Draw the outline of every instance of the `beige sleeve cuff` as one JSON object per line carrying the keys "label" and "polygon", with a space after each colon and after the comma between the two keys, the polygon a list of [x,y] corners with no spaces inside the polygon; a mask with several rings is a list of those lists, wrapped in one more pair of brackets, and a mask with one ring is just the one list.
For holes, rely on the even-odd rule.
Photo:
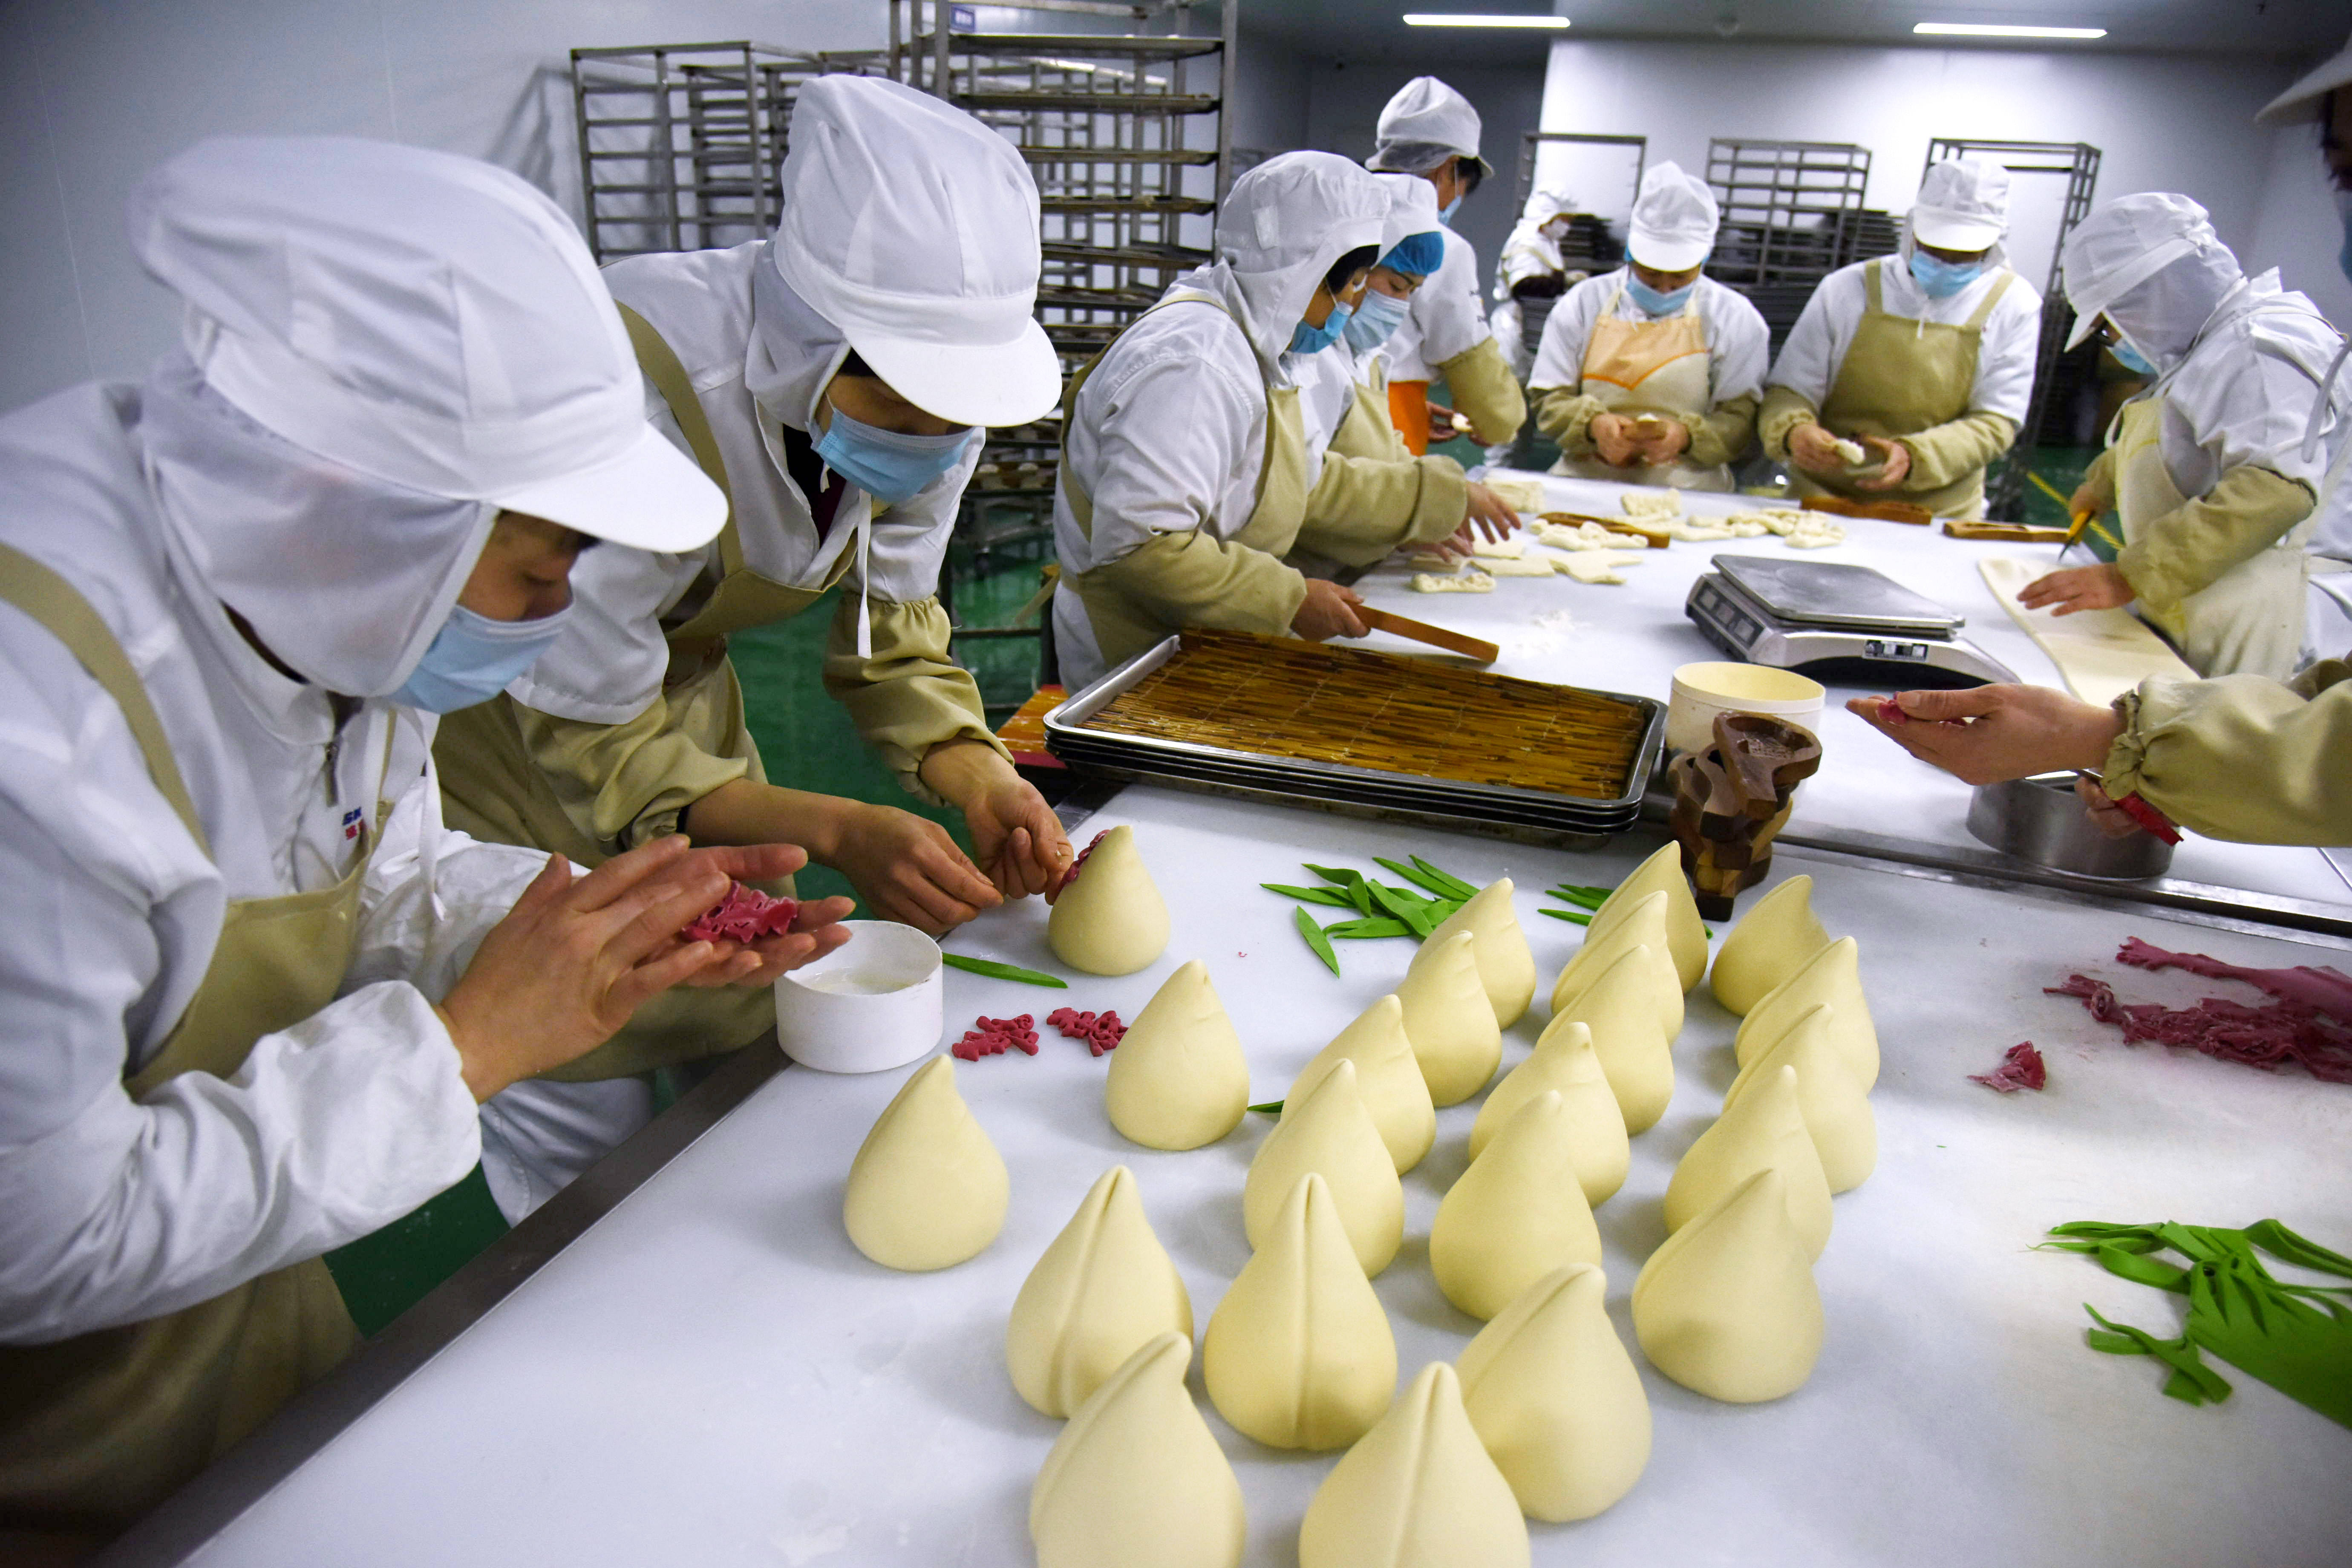
{"label": "beige sleeve cuff", "polygon": [[1685,423],[1691,437],[1685,456],[1692,464],[1712,466],[1728,464],[1745,456],[1755,433],[1759,401],[1754,395],[1744,395],[1717,404],[1708,414]]}
{"label": "beige sleeve cuff", "polygon": [[1088,584],[1118,595],[1147,618],[1172,629],[1190,626],[1286,635],[1307,593],[1305,575],[1265,552],[1196,531],[1158,533],[1139,548],[1087,574]]}
{"label": "beige sleeve cuff", "polygon": [[1574,460],[1589,460],[1594,454],[1589,428],[1593,418],[1603,410],[1598,399],[1579,392],[1559,387],[1541,394],[1537,411],[1539,430],[1560,447],[1563,456]]}
{"label": "beige sleeve cuff", "polygon": [[1515,438],[1527,415],[1526,396],[1504,357],[1499,342],[1490,335],[1473,348],[1438,365],[1456,410],[1469,419],[1475,429],[1475,439],[1482,446],[1496,446]]}
{"label": "beige sleeve cuff", "polygon": [[913,795],[934,805],[947,805],[919,780],[919,766],[932,748],[953,740],[975,739],[1009,756],[986,723],[977,687],[970,673],[953,663],[950,649],[950,619],[935,596],[902,604],[873,600],[872,655],[862,659],[856,651],[860,599],[845,588],[828,634],[822,677],[827,691],[847,710],[861,735]]}
{"label": "beige sleeve cuff", "polygon": [[1329,453],[1307,501],[1297,537],[1298,546],[1349,564],[1369,566],[1402,544],[1433,542],[1456,531],[1467,513],[1467,482],[1458,463],[1443,456],[1381,462]]}
{"label": "beige sleeve cuff", "polygon": [[2315,501],[2310,489],[2267,468],[2247,465],[2229,470],[2207,495],[2145,524],[2117,555],[2116,563],[2139,598],[2158,607],[2175,605],[2280,540],[2307,517]]}
{"label": "beige sleeve cuff", "polygon": [[2126,727],[2111,749],[2103,774],[2103,788],[2116,799],[2136,793],[2176,823],[2210,837],[2238,842],[2336,846],[2352,845],[2352,792],[2340,787],[2345,760],[2352,755],[2352,683],[2340,679],[2346,668],[2331,660],[2336,679],[2307,700],[2290,687],[2259,676],[2239,675],[2203,680],[2151,680],[2116,701]]}
{"label": "beige sleeve cuff", "polygon": [[609,852],[620,852],[677,831],[678,816],[695,802],[751,772],[749,760],[712,755],[674,724],[667,697],[659,696],[634,719],[605,726],[555,716],[518,704],[513,709],[530,760],[544,772],[574,826]]}
{"label": "beige sleeve cuff", "polygon": [[1980,411],[1896,439],[1910,452],[1911,468],[1895,493],[1917,493],[1944,489],[1980,470],[2012,445],[2018,426],[2004,416]]}
{"label": "beige sleeve cuff", "polygon": [[1787,386],[1774,385],[1767,387],[1757,421],[1757,434],[1766,455],[1778,462],[1790,461],[1789,438],[1795,428],[1819,420],[1819,411],[1810,400]]}

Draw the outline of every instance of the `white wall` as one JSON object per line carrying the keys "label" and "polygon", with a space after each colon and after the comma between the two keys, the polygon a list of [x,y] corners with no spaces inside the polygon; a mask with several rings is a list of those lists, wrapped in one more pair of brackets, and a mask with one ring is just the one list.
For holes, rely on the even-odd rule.
{"label": "white wall", "polygon": [[1308,148],[1312,62],[1282,39],[1245,29],[1241,36],[1236,63],[1231,143],[1234,147],[1269,154]]}

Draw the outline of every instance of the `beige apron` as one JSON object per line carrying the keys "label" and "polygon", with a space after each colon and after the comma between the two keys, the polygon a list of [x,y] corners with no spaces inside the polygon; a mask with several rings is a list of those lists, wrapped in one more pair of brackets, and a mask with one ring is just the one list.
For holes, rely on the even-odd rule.
{"label": "beige apron", "polygon": [[[1865,266],[1866,307],[1821,412],[1821,423],[1838,437],[1899,437],[1947,424],[1967,413],[1975,383],[1984,326],[2016,275],[2005,268],[1965,324],[1938,323],[1889,315],[1883,308],[1881,258]],[[1982,469],[1927,491],[1864,489],[1843,475],[1814,475],[1790,465],[1790,484],[1796,495],[1834,494],[1855,500],[1898,500],[1925,507],[1937,517],[1979,517],[1984,504]]]}
{"label": "beige apron", "polygon": [[[2141,603],[2135,611],[2168,638],[2199,675],[2257,674],[2284,680],[2298,666],[2306,609],[2306,542],[2317,524],[2317,509],[2280,540],[2179,603],[2161,607]],[[2160,441],[2162,397],[2148,397],[2126,405],[2120,412],[2114,468],[2117,512],[2126,544],[2141,538],[2152,523],[2188,504],[2162,460]]]}
{"label": "beige apron", "polygon": [[[0,1523],[114,1531],[163,1499],[341,1360],[359,1338],[323,1259],[312,1258],[255,1279],[211,1300],[163,1317],[40,1346],[0,1348]],[[293,895],[231,901],[202,984],[156,1056],[124,1082],[134,1098],[184,1071],[233,1076],[258,1039],[319,1012],[335,997],[353,952],[362,879],[390,807],[383,799],[348,873],[336,885]],[[32,559],[0,545],[0,595],[55,634],[117,703],[142,752],[154,784],[208,856],[209,845],[146,691],[109,629],[72,585]]]}
{"label": "beige apron", "polygon": [[[1696,292],[1681,312],[1658,321],[1627,321],[1615,316],[1625,291],[1622,283],[1593,327],[1580,374],[1580,392],[1600,403],[1604,411],[1628,416],[1655,414],[1691,423],[1713,408],[1712,361]],[[1682,456],[1665,465],[1613,465],[1597,458],[1573,459],[1564,457],[1549,470],[1555,474],[1598,480],[1713,491],[1729,491],[1734,486],[1727,464],[1695,465]]]}
{"label": "beige apron", "polygon": [[[1288,554],[1297,541],[1311,490],[1307,479],[1308,462],[1298,387],[1267,388],[1266,442],[1251,519],[1230,542],[1280,558]],[[1096,572],[1065,573],[1062,582],[1079,596],[1106,668],[1118,667],[1181,628],[1162,624],[1096,579]],[[1090,540],[1093,520],[1092,501],[1067,460],[1066,416],[1061,479],[1073,518]],[[1186,303],[1201,303],[1231,314],[1213,295],[1187,289],[1172,293],[1144,314]],[[1070,382],[1064,408],[1074,413],[1081,388],[1109,351],[1108,344]]]}

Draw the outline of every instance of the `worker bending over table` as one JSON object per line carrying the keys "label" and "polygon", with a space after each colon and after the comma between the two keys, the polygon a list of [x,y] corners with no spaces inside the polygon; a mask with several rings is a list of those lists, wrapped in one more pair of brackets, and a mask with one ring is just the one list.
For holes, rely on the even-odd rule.
{"label": "worker bending over table", "polygon": [[238,138],[205,142],[152,174],[131,200],[138,258],[181,299],[184,343],[139,384],[85,384],[0,419],[0,641],[7,739],[0,747],[0,986],[10,1029],[0,1122],[0,1557],[71,1556],[115,1532],[246,1436],[350,1351],[359,1337],[320,1256],[400,1217],[467,1174],[482,1149],[477,1102],[597,1047],[646,1000],[678,983],[754,987],[841,942],[845,900],[803,910],[802,931],[746,948],[680,938],[738,878],[788,874],[804,857],[786,845],[699,851],[671,838],[578,876],[559,856],[478,843],[442,826],[429,757],[431,714],[496,692],[571,621],[565,574],[584,545],[689,551],[718,531],[722,498],[647,427],[624,327],[570,218],[505,170],[437,153],[365,141]]}
{"label": "worker bending over table", "polygon": [[1562,447],[1552,473],[1578,478],[1713,491],[1733,489],[1732,466],[1750,447],[1769,353],[1769,328],[1748,300],[1700,273],[1716,240],[1720,209],[1712,190],[1669,161],[1646,172],[1631,217],[1627,267],[1577,284],[1555,305],[1546,324],[1530,379],[1539,428]]}
{"label": "worker bending over table", "polygon": [[2041,301],[2036,290],[2009,268],[2000,241],[2008,227],[2010,176],[1997,164],[1954,158],[1928,169],[1896,256],[1855,263],[1829,275],[1813,293],[1769,372],[1758,431],[1767,456],[1788,463],[1794,494],[1908,501],[1944,518],[1982,516],[1985,468],[2014,442],[2029,407],[2039,341]]}
{"label": "worker bending over table", "polygon": [[1513,373],[1524,377],[1533,363],[1533,353],[1526,339],[1523,301],[1556,300],[1589,274],[1569,277],[1562,248],[1579,208],[1575,197],[1562,187],[1544,186],[1531,192],[1517,223],[1507,237],[1497,259],[1491,329]]}

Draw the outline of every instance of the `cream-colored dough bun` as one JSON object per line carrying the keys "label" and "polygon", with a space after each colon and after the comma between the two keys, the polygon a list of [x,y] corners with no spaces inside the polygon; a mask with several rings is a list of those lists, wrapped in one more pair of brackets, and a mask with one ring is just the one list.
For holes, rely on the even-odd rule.
{"label": "cream-colored dough bun", "polygon": [[1797,1071],[1797,1097],[1807,1130],[1815,1145],[1831,1193],[1842,1193],[1860,1184],[1874,1168],[1877,1148],[1874,1120],[1866,1093],[1847,1068],[1837,1044],[1836,1010],[1825,1004],[1811,1010],[1741,1069],[1726,1093],[1725,1112],[1783,1065]]}
{"label": "cream-colored dough bun", "polygon": [[1527,1515],[1551,1523],[1595,1517],[1622,1498],[1642,1476],[1652,1447],[1652,1415],[1641,1378],[1604,1310],[1605,1277],[1596,1266],[1578,1262],[1556,1270],[1523,1291],[1469,1342],[1457,1363],[1465,1414]]}
{"label": "cream-colored dough bun", "polygon": [[1240,1122],[1249,1101],[1249,1066],[1240,1041],[1202,962],[1193,959],[1178,967],[1137,1016],[1110,1056],[1105,1087],[1106,1107],[1113,1126],[1129,1140],[1150,1148],[1174,1151],[1196,1148],[1225,1136]]}
{"label": "cream-colored dough bun", "polygon": [[1422,952],[1460,931],[1468,931],[1476,940],[1475,954],[1478,972],[1499,1028],[1508,1028],[1526,1014],[1538,979],[1531,949],[1513,907],[1514,883],[1504,878],[1480,890],[1444,921],[1423,942]]}
{"label": "cream-colored dough bun", "polygon": [[1640,1346],[1650,1362],[1672,1380],[1709,1397],[1735,1404],[1781,1398],[1803,1384],[1817,1362],[1823,1333],[1822,1307],[1803,1243],[1790,1221],[1780,1172],[1769,1169],[1759,1172],[1662,1244],[1638,1276],[1632,1295],[1632,1315]]}
{"label": "cream-colored dough bun", "polygon": [[1833,1226],[1832,1195],[1817,1149],[1802,1118],[1796,1068],[1785,1064],[1733,1101],[1727,1101],[1717,1120],[1694,1142],[1675,1168],[1664,1201],[1664,1217],[1669,1232],[1681,1228],[1761,1169],[1780,1171],[1791,1220],[1806,1247],[1809,1258],[1819,1258]]}
{"label": "cream-colored dough bun", "polygon": [[1486,1449],[1464,1409],[1460,1385],[1453,1368],[1441,1362],[1426,1365],[1374,1428],[1336,1464],[1310,1502],[1301,1523],[1298,1553],[1300,1568],[1523,1568],[1532,1561],[1527,1526],[1510,1485]]}
{"label": "cream-colored dough bun", "polygon": [[1111,829],[1092,848],[1075,879],[1057,896],[1048,921],[1048,941],[1056,956],[1073,968],[1099,975],[1121,975],[1139,971],[1156,961],[1167,948],[1171,929],[1170,912],[1135,844],[1133,827],[1123,825]]}
{"label": "cream-colored dough bun", "polygon": [[1588,942],[1604,932],[1649,893],[1663,891],[1668,895],[1667,931],[1671,950],[1685,992],[1696,985],[1707,970],[1707,936],[1683,867],[1679,845],[1671,841],[1643,862],[1631,875],[1622,881],[1596,912],[1588,931]]}
{"label": "cream-colored dough bun", "polygon": [[1880,1046],[1859,975],[1858,943],[1851,936],[1826,943],[1784,983],[1759,1000],[1744,1019],[1735,1037],[1735,1055],[1743,1068],[1797,1021],[1818,1005],[1829,1005],[1836,1009],[1832,1041],[1853,1078],[1865,1092],[1875,1085],[1881,1064]]}
{"label": "cream-colored dough bun", "polygon": [[1324,1075],[1291,1114],[1286,1113],[1261,1143],[1249,1169],[1244,1194],[1244,1228],[1252,1248],[1263,1247],[1279,1222],[1283,1208],[1300,1178],[1311,1171],[1324,1179],[1363,1272],[1374,1277],[1390,1265],[1402,1242],[1404,1215],[1402,1188],[1390,1154],[1356,1088],[1356,1063],[1344,1058]]}
{"label": "cream-colored dough bun", "polygon": [[1669,1039],[1658,1018],[1655,956],[1646,949],[1636,948],[1622,954],[1588,987],[1580,991],[1548,1027],[1580,1022],[1589,1028],[1595,1055],[1618,1101],[1628,1133],[1637,1134],[1655,1124],[1668,1106],[1675,1089],[1675,1068]]}
{"label": "cream-colored dough bun", "polygon": [[1469,931],[1458,931],[1441,941],[1434,935],[1420,948],[1395,994],[1402,1006],[1404,1030],[1424,1078],[1433,1107],[1451,1106],[1471,1098],[1486,1087],[1501,1061],[1501,1040],[1475,962],[1475,937]]}
{"label": "cream-colored dough bun", "polygon": [[844,1224],[853,1243],[867,1258],[889,1268],[910,1271],[935,1270],[960,1263],[985,1249],[1001,1231],[1009,1201],[1009,1174],[1001,1156],[956,1089],[953,1061],[937,1055],[915,1071],[877,1120],[852,1163],[844,1199]]}
{"label": "cream-colored dough bun", "polygon": [[1404,1027],[1402,1002],[1392,993],[1373,1003],[1302,1068],[1286,1094],[1285,1117],[1340,1058],[1356,1062],[1357,1090],[1378,1128],[1400,1174],[1419,1163],[1434,1142],[1435,1126],[1433,1104],[1426,1081]]}
{"label": "cream-colored dough bun", "polygon": [[1645,952],[1643,966],[1663,1032],[1669,1042],[1678,1036],[1685,1016],[1685,994],[1666,933],[1666,918],[1671,903],[1664,893],[1652,893],[1633,906],[1604,932],[1591,934],[1564,967],[1551,992],[1551,1007],[1556,1016],[1572,1007],[1578,996],[1628,952]]}
{"label": "cream-colored dough bun", "polygon": [[1555,1019],[1539,1037],[1536,1049],[1491,1091],[1481,1107],[1467,1142],[1473,1161],[1482,1153],[1506,1121],[1523,1105],[1547,1092],[1559,1092],[1570,1124],[1578,1180],[1589,1204],[1596,1207],[1620,1190],[1628,1172],[1630,1151],[1622,1109],[1595,1053],[1590,1026],[1575,1019]]}
{"label": "cream-colored dough bun", "polygon": [[1801,873],[1779,884],[1760,899],[1729,932],[1715,958],[1709,979],[1715,1000],[1735,1015],[1744,1016],[1771,991],[1794,975],[1832,940],[1810,906],[1812,879]]}
{"label": "cream-colored dough bun", "polygon": [[1017,1294],[1006,1331],[1006,1360],[1014,1388],[1030,1405],[1050,1417],[1067,1417],[1139,1349],[1163,1334],[1180,1333],[1190,1346],[1193,1320],[1188,1291],[1146,1217],[1132,1173],[1121,1164],[1098,1178],[1070,1222],[1047,1247]]}
{"label": "cream-colored dough bun", "polygon": [[1428,1240],[1432,1270],[1441,1289],[1456,1307],[1475,1318],[1490,1319],[1535,1281],[1570,1262],[1601,1264],[1601,1240],[1575,1171],[1574,1130],[1559,1093],[1548,1091],[1520,1107],[1443,1198]]}

